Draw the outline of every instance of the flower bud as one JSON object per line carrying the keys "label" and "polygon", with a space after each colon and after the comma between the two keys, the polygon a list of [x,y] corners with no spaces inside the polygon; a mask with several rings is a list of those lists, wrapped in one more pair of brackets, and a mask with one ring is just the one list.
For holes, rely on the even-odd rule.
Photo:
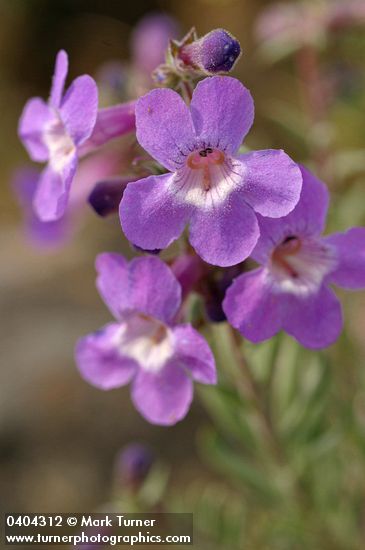
{"label": "flower bud", "polygon": [[120,178],[114,178],[106,181],[98,182],[93,189],[89,196],[88,201],[94,210],[99,216],[104,217],[117,212],[125,189],[128,183],[132,179]]}
{"label": "flower bud", "polygon": [[234,278],[241,274],[245,264],[243,263],[229,267],[223,271],[221,270],[215,270],[210,273],[210,276],[205,278],[201,286],[200,291],[204,299],[207,317],[213,322],[222,322],[226,320],[226,316],[222,308],[222,304],[227,288],[231,285]]}
{"label": "flower bud", "polygon": [[179,53],[179,57],[184,63],[207,74],[214,74],[224,72],[228,72],[232,70],[241,53],[241,49],[240,44],[236,38],[227,31],[223,29],[215,29],[199,39],[193,41],[181,46]]}
{"label": "flower bud", "polygon": [[143,483],[143,482],[147,476],[154,461],[154,457],[152,451],[145,445],[138,443],[133,443],[126,446],[117,456],[115,464],[115,474],[116,482],[124,486],[136,487]]}
{"label": "flower bud", "polygon": [[199,256],[186,253],[175,259],[171,265],[171,269],[181,286],[182,290],[182,297],[183,299],[193,290],[195,285],[202,277],[204,273],[204,265]]}

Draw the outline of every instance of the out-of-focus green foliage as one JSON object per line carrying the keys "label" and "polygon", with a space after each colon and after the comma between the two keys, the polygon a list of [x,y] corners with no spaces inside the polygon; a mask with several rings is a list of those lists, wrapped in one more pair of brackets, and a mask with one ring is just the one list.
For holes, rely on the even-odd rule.
{"label": "out-of-focus green foliage", "polygon": [[[319,353],[304,350],[283,334],[260,346],[244,344],[247,369],[236,363],[230,351],[231,330],[226,324],[214,328],[210,340],[218,359],[221,375],[220,385],[213,391],[202,389],[201,396],[212,417],[215,427],[206,427],[198,433],[197,440],[202,458],[211,469],[219,473],[222,482],[198,480],[173,503],[180,509],[194,509],[200,548],[279,549],[358,550],[362,549],[365,482],[364,467],[365,438],[358,413],[353,407],[356,395],[363,392],[351,375],[344,365],[337,363],[337,355],[348,354],[348,342],[344,335],[337,349]],[[255,388],[255,394],[245,391],[251,386]]]}

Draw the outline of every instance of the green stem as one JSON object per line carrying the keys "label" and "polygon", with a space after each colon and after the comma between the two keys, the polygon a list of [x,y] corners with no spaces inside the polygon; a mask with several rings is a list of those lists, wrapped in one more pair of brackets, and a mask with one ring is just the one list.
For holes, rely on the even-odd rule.
{"label": "green stem", "polygon": [[266,415],[272,419],[272,399],[273,385],[277,368],[278,360],[278,356],[280,351],[282,338],[281,339],[281,334],[278,334],[273,340],[271,353],[269,359],[269,371],[267,380],[265,385],[264,392],[264,397],[265,401],[264,405],[266,410]]}
{"label": "green stem", "polygon": [[270,412],[264,405],[262,401],[262,392],[254,377],[246,359],[245,358],[241,348],[242,341],[239,335],[234,329],[230,327],[230,332],[232,343],[232,349],[236,364],[238,368],[235,379],[238,390],[244,399],[250,402],[254,409],[263,439],[274,455],[278,463],[283,464],[284,458],[275,428],[271,416]]}
{"label": "green stem", "polygon": [[193,92],[192,88],[189,82],[185,80],[182,80],[181,83],[182,94],[185,100],[189,105],[190,103],[192,98]]}

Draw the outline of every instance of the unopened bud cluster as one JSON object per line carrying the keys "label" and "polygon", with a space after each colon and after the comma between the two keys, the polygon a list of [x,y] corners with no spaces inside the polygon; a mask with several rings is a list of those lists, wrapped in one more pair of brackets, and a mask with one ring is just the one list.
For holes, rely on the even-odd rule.
{"label": "unopened bud cluster", "polygon": [[223,29],[216,29],[199,38],[194,28],[192,28],[181,41],[171,39],[166,58],[166,62],[158,67],[154,72],[154,80],[158,85],[176,87],[180,80],[195,80],[201,77],[230,72],[234,67],[241,54],[241,49],[239,41],[227,31]]}

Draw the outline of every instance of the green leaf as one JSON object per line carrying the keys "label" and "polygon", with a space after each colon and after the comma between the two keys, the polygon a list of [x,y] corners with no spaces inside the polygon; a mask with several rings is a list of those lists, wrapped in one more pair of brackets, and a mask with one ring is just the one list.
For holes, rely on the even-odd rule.
{"label": "green leaf", "polygon": [[245,456],[237,453],[222,440],[216,433],[211,430],[206,429],[199,434],[200,449],[206,460],[219,470],[224,475],[236,483],[238,482],[244,485],[248,489],[253,490],[257,496],[272,501],[279,497],[279,493],[277,489],[263,471],[258,470],[253,464],[249,462]]}

